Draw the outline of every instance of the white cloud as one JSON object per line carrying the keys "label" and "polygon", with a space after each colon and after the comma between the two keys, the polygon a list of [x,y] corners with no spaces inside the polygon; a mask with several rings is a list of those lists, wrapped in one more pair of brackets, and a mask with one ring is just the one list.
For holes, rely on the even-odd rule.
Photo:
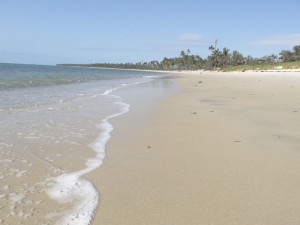
{"label": "white cloud", "polygon": [[181,41],[198,41],[202,39],[202,36],[198,34],[194,34],[190,33],[191,34],[183,34],[178,36],[177,39]]}
{"label": "white cloud", "polygon": [[291,34],[289,35],[279,35],[271,37],[267,39],[259,40],[251,43],[251,44],[258,45],[299,45],[300,43],[300,34]]}

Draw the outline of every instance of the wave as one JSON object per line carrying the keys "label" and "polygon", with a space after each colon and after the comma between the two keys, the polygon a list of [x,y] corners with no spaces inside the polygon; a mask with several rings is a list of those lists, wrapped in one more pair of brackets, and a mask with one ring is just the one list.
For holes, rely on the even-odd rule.
{"label": "wave", "polygon": [[114,128],[109,121],[114,118],[129,112],[130,105],[123,102],[120,96],[112,95],[112,92],[123,87],[135,85],[147,82],[148,81],[138,82],[131,84],[123,84],[117,87],[109,89],[103,92],[102,95],[111,97],[117,99],[114,103],[119,105],[121,109],[119,112],[112,114],[103,119],[97,127],[101,131],[96,140],[88,146],[96,152],[96,156],[93,158],[87,159],[86,164],[86,168],[78,171],[63,174],[52,179],[55,183],[47,192],[49,197],[58,201],[58,202],[65,203],[75,202],[74,208],[66,212],[65,216],[60,219],[56,224],[59,225],[88,225],[92,223],[95,214],[100,201],[100,195],[92,183],[83,176],[89,172],[101,166],[105,157],[105,147],[108,141],[111,137],[111,133]]}

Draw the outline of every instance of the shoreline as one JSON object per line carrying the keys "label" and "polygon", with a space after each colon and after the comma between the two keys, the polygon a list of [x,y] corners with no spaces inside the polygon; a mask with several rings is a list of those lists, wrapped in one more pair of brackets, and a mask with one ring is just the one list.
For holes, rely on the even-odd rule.
{"label": "shoreline", "polygon": [[158,100],[150,113],[140,113],[134,109],[129,113],[111,121],[116,128],[113,133],[113,137],[107,146],[108,155],[101,168],[87,175],[93,182],[101,193],[101,202],[93,224],[150,224],[215,224],[219,225],[256,224],[296,224],[300,222],[299,211],[299,184],[300,155],[298,150],[299,116],[300,108],[297,97],[300,93],[300,74],[287,72],[290,76],[284,76],[287,73],[279,72],[282,76],[273,76],[263,73],[264,76],[245,76],[234,73],[226,74],[211,72],[202,74],[192,73],[180,73],[176,82],[180,87],[181,91]]}
{"label": "shoreline", "polygon": [[[161,75],[159,79],[154,78],[143,81],[127,84],[123,84],[105,91],[100,95],[109,97],[115,99],[113,104],[121,106],[118,111],[103,118],[97,126],[99,133],[94,141],[87,146],[96,154],[92,158],[87,158],[85,162],[85,167],[77,170],[64,173],[52,179],[55,184],[49,189],[47,191],[48,196],[59,203],[65,203],[72,202],[73,204],[72,209],[68,210],[64,214],[55,224],[91,224],[98,208],[101,203],[101,190],[97,190],[93,183],[93,180],[87,178],[89,173],[101,168],[101,166],[105,160],[107,152],[106,148],[107,144],[113,136],[112,133],[115,128],[111,122],[116,118],[120,117],[124,114],[129,113],[131,105],[126,103],[123,99],[123,95],[118,93],[126,93],[133,89],[137,88],[140,86],[149,86],[156,81],[163,80],[165,76]],[[136,91],[133,92],[137,95]]]}
{"label": "shoreline", "polygon": [[[123,90],[125,93],[130,90],[135,90],[140,86],[150,87],[152,83],[156,87],[160,79],[156,79],[155,75],[151,80],[147,74],[138,78],[128,79],[121,79],[107,83],[88,85],[81,84],[77,86],[71,85],[67,88],[59,86],[55,87],[56,92],[51,92],[46,88],[40,89],[48,93],[44,98],[43,93],[34,91],[31,95],[26,95],[27,99],[32,99],[38,102],[40,95],[43,103],[31,106],[23,105],[14,111],[14,107],[1,110],[4,119],[2,125],[3,134],[0,145],[1,167],[0,180],[2,191],[0,197],[1,218],[0,223],[7,224],[19,223],[24,224],[90,224],[98,205],[99,193],[90,179],[85,179],[89,173],[100,165],[106,153],[104,149],[113,129],[109,120],[129,111],[129,107],[116,92]],[[7,97],[8,100],[14,96],[19,96],[19,90],[17,90]],[[162,90],[157,88],[158,92],[150,95],[162,95]],[[138,95],[138,91],[133,91],[133,95]],[[21,97],[19,102],[23,103]],[[52,102],[48,103],[49,98]],[[6,126],[10,128],[5,130]]]}
{"label": "shoreline", "polygon": [[86,174],[100,167],[105,159],[106,149],[106,145],[111,137],[111,133],[114,128],[110,122],[111,119],[118,117],[129,112],[129,105],[121,101],[121,97],[117,96],[111,95],[112,92],[123,87],[121,86],[104,91],[101,95],[104,96],[117,97],[114,103],[121,106],[119,111],[105,117],[101,121],[97,126],[100,132],[97,138],[88,145],[96,154],[94,157],[86,159],[85,165],[86,167],[79,170],[65,173],[53,178],[54,183],[56,184],[46,191],[50,198],[62,203],[72,202],[76,202],[76,203],[72,210],[66,214],[55,223],[58,224],[77,224],[86,225],[90,224],[99,205],[100,194],[95,188],[90,180],[83,178]]}
{"label": "shoreline", "polygon": [[56,64],[56,66],[69,67],[75,67],[92,68],[101,69],[116,70],[120,70],[139,71],[149,72],[160,73],[172,73],[179,74],[177,73],[183,74],[181,73],[190,74],[196,74],[200,73],[201,74],[206,73],[204,74],[211,73],[222,73],[226,74],[237,73],[241,74],[248,73],[265,73],[274,72],[285,73],[296,72],[300,72],[300,68],[292,69],[284,69],[280,68],[268,69],[246,70],[229,71],[215,70],[207,70],[203,69],[197,70],[154,70],[136,69],[116,68],[103,67],[83,66],[79,66],[73,65],[69,66],[69,65]]}

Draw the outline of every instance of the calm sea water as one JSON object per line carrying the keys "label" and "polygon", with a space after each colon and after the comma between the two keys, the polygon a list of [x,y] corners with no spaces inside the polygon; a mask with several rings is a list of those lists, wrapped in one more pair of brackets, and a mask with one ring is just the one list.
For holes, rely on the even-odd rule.
{"label": "calm sea water", "polygon": [[23,88],[45,86],[68,84],[80,83],[92,81],[98,81],[119,79],[136,78],[147,76],[151,76],[155,75],[154,73],[129,70],[124,70],[104,69],[98,68],[76,67],[52,66],[31,65],[17,64],[0,64],[0,91],[9,89],[18,88]]}
{"label": "calm sea water", "polygon": [[[89,224],[99,203],[99,194],[90,181],[83,178],[84,174],[100,166],[105,156],[105,146],[111,135],[113,128],[109,121],[112,118],[123,114],[129,111],[129,105],[122,101],[121,97],[114,94],[115,90],[127,88],[149,82],[163,74],[138,71],[72,67],[7,64],[0,64],[0,191],[0,223],[5,224]],[[65,204],[72,202],[67,211]],[[53,202],[61,202],[56,206]]]}
{"label": "calm sea water", "polygon": [[[39,139],[48,136],[54,141],[70,139],[77,136],[77,130],[83,128],[79,121],[85,121],[85,126],[89,120],[91,124],[117,112],[120,110],[120,105],[115,103],[117,97],[109,95],[112,90],[135,84],[149,81],[150,77],[160,75],[155,73],[135,71],[72,67],[52,66],[23,65],[17,64],[0,64],[0,113],[1,118],[0,125],[0,149],[13,145],[12,135],[17,130],[17,137],[28,139]],[[56,131],[59,129],[63,130],[63,133]],[[23,147],[17,150],[22,152]]]}

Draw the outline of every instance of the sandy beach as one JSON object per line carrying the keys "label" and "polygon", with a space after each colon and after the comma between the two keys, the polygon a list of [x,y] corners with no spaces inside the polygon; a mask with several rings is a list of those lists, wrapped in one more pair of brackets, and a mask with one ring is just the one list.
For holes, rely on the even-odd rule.
{"label": "sandy beach", "polygon": [[72,1],[53,1],[1,1],[0,14],[1,33],[0,38],[0,225],[300,225],[300,19],[299,14],[300,0],[282,1],[154,1]]}
{"label": "sandy beach", "polygon": [[112,225],[182,225],[186,224],[193,225],[291,225],[300,224],[300,137],[300,73],[267,72],[261,73],[204,73],[178,73],[173,78],[179,87],[179,91],[163,98],[153,104],[152,110],[145,110],[146,102],[140,105],[133,103],[130,112],[111,121],[116,128],[112,133],[113,137],[107,145],[107,155],[103,165],[87,175],[101,193],[101,201],[93,224]]}

